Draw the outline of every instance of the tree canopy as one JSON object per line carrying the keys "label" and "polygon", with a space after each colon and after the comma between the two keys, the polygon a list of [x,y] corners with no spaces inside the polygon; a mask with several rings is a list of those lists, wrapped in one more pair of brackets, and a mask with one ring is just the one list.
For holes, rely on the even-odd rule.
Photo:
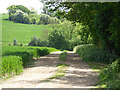
{"label": "tree canopy", "polygon": [[61,2],[57,1],[55,2],[45,2],[47,8],[48,6],[49,8],[49,12],[55,12],[56,10],[56,14],[60,16],[60,17],[64,17],[71,21],[76,22],[82,23],[84,25],[88,27],[88,29],[89,33],[92,38],[92,43],[97,46],[104,49],[108,50],[110,53],[114,53],[118,55],[120,55],[120,51],[119,53],[120,47],[120,36],[119,38],[120,32],[120,26],[118,25],[120,20],[120,2],[113,2],[115,3],[107,2],[95,2],[97,3],[91,2]]}

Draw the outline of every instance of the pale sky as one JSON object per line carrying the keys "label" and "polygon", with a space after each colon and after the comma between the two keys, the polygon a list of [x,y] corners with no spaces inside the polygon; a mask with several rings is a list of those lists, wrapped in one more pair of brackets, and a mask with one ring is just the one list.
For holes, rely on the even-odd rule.
{"label": "pale sky", "polygon": [[43,9],[40,10],[41,7],[42,9],[43,5],[40,1],[41,0],[0,0],[0,13],[7,13],[8,11],[7,12],[7,7],[9,7],[11,5],[22,5],[28,8],[29,9],[31,9],[31,7],[35,9],[38,13],[39,14],[42,10]]}

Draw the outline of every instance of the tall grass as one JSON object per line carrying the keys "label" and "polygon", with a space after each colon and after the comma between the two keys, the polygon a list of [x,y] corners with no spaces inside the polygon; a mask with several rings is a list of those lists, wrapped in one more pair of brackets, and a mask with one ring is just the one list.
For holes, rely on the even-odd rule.
{"label": "tall grass", "polygon": [[58,51],[58,50],[54,48],[42,47],[36,47],[20,46],[3,46],[3,50],[2,50],[3,52],[2,57],[3,55],[2,60],[2,75],[3,77],[7,77],[9,76],[18,74],[22,72],[22,68],[26,67],[27,65],[31,63],[33,57],[37,57],[46,55],[54,51]]}
{"label": "tall grass", "polygon": [[63,52],[59,55],[59,60],[63,62],[66,62],[67,54],[67,52],[65,51]]}
{"label": "tall grass", "polygon": [[23,71],[23,67],[22,63],[23,65],[22,58],[18,56],[13,56],[9,55],[11,56],[6,56],[2,58],[2,75],[3,77],[7,76],[7,77],[11,75],[14,75],[19,74]]}
{"label": "tall grass", "polygon": [[93,62],[107,63],[111,63],[116,60],[116,56],[111,54],[106,51],[102,49],[97,48],[91,45],[80,45],[74,48],[74,52],[76,52],[84,61]]}

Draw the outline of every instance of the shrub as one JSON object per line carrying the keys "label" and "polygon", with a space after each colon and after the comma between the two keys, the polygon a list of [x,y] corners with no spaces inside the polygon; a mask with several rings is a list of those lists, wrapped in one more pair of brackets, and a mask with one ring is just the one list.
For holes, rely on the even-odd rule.
{"label": "shrub", "polygon": [[26,12],[23,16],[23,21],[25,24],[29,24],[30,22],[30,18],[28,14]]}
{"label": "shrub", "polygon": [[29,46],[39,46],[44,47],[42,46],[46,47],[50,45],[49,44],[48,41],[44,41],[35,36],[31,39],[31,40],[29,44]]}
{"label": "shrub", "polygon": [[41,24],[40,19],[37,19],[35,23],[38,25],[40,25]]}
{"label": "shrub", "polygon": [[59,56],[59,60],[65,62],[66,62],[67,54],[67,52],[62,52]]}
{"label": "shrub", "polygon": [[120,88],[120,58],[118,59],[114,62],[111,64],[106,68],[101,71],[100,72],[99,77],[100,79],[99,84],[104,85],[106,85],[107,88]]}
{"label": "shrub", "polygon": [[37,45],[38,46],[45,47],[49,46],[49,42],[47,41],[43,41],[39,39],[38,38]]}
{"label": "shrub", "polygon": [[55,30],[51,31],[51,33],[49,35],[49,45],[52,47],[54,47],[58,49],[64,50],[65,49],[69,49],[68,43],[69,45],[69,43],[67,39],[64,35],[64,34],[61,33],[63,32],[56,30]]}
{"label": "shrub", "polygon": [[37,49],[37,55],[39,56],[43,56],[49,54],[49,53],[48,49],[42,49],[44,50],[40,49]]}
{"label": "shrub", "polygon": [[111,63],[111,62],[115,61],[116,57],[116,56],[111,54],[104,50],[97,48],[93,47],[95,46],[89,45],[81,45],[76,47],[75,47],[74,51],[79,55],[81,56],[84,61],[95,62],[109,63]]}
{"label": "shrub", "polygon": [[17,10],[15,14],[15,22],[22,23],[23,23],[24,19],[23,18],[25,13],[23,11],[19,10]]}
{"label": "shrub", "polygon": [[36,46],[38,41],[38,38],[34,35],[33,39],[32,37],[31,40],[29,44],[29,46]]}
{"label": "shrub", "polygon": [[36,24],[37,17],[36,19],[36,17],[32,17],[30,21],[31,24]]}
{"label": "shrub", "polygon": [[22,64],[22,58],[18,56],[4,56],[2,59],[2,75],[4,76],[8,76],[12,75],[19,74],[23,71],[23,65],[22,67],[23,62]]}
{"label": "shrub", "polygon": [[18,53],[17,55],[22,57],[23,66],[25,67],[31,62],[32,56],[29,52],[21,52],[23,53]]}

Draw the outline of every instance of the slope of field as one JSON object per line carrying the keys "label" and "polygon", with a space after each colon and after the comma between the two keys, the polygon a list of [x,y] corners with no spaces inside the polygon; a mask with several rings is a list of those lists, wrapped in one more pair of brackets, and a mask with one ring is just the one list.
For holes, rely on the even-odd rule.
{"label": "slope of field", "polygon": [[10,15],[4,14],[6,15],[2,15],[2,40],[4,45],[6,44],[8,45],[9,43],[13,43],[13,39],[14,41],[15,37],[18,42],[18,44],[22,43],[23,44],[28,44],[26,43],[30,42],[31,38],[35,35],[43,40],[47,40],[48,36],[48,34],[51,29],[49,26],[50,25],[35,25],[27,24],[15,23],[11,21],[8,20],[9,16]]}

